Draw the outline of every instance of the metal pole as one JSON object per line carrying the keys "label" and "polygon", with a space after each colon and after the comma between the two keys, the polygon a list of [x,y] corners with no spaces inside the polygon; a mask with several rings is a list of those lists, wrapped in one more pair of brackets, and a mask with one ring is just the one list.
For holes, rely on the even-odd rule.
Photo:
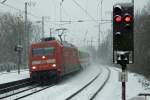
{"label": "metal pole", "polygon": [[28,28],[26,27],[28,26],[27,23],[27,2],[25,2],[25,49],[26,47],[25,52],[25,58],[26,62],[25,60],[27,66],[28,64],[28,59],[27,61],[28,57],[28,53],[27,55],[28,52],[29,40]]}
{"label": "metal pole", "polygon": [[[102,36],[101,30],[102,22],[102,10],[103,12],[102,7],[103,0],[101,0],[101,14],[99,26],[99,31]],[[99,38],[100,38],[100,37],[99,36]],[[99,41],[100,43],[100,40]]]}
{"label": "metal pole", "polygon": [[[18,45],[21,45],[21,39],[20,28],[19,21],[20,21],[19,17],[17,17],[18,25]],[[18,74],[20,74],[20,70],[21,62],[21,51],[19,49],[18,54]]]}
{"label": "metal pole", "polygon": [[134,4],[134,0],[132,0],[133,5]]}
{"label": "metal pole", "polygon": [[100,22],[99,25],[99,29],[98,40],[98,46],[100,50]]}
{"label": "metal pole", "polygon": [[52,28],[50,28],[50,37],[52,37]]}
{"label": "metal pole", "polygon": [[44,16],[42,16],[42,38],[44,38]]}
{"label": "metal pole", "polygon": [[18,74],[20,74],[20,70],[21,62],[21,50],[19,50],[18,53]]}
{"label": "metal pole", "polygon": [[91,38],[91,49],[93,45],[93,38]]}
{"label": "metal pole", "polygon": [[86,31],[83,42],[84,42],[84,47],[86,47],[86,38],[88,31]]}
{"label": "metal pole", "polygon": [[[101,29],[102,23],[101,25],[102,21],[102,4],[103,0],[101,0],[101,5],[99,18],[98,20],[100,20],[98,27],[99,27],[98,34],[99,32],[98,37],[98,50],[100,50],[100,46],[101,36]],[[99,58],[99,55],[98,56]]]}
{"label": "metal pole", "polygon": [[[124,82],[127,80],[125,80],[123,81],[122,82],[122,100],[126,100],[126,82]],[[125,77],[126,71],[126,64],[121,64],[122,66],[122,73],[125,73],[123,77],[124,77],[124,80],[126,76]]]}
{"label": "metal pole", "polygon": [[61,24],[62,20],[62,2],[60,2],[60,28],[61,26],[62,22]]}

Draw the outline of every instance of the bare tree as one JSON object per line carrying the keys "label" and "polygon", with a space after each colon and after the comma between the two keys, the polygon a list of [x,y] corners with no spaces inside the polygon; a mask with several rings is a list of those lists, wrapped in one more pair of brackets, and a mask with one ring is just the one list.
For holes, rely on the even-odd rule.
{"label": "bare tree", "polygon": [[150,27],[149,29],[150,23],[150,12],[149,14],[150,7],[150,3],[148,3],[143,9],[141,12],[137,12],[135,15],[135,30],[134,28],[135,32],[134,34],[135,36],[135,60],[134,64],[129,66],[129,69],[138,73],[140,73],[148,77],[150,77],[150,66],[149,68],[150,62]]}
{"label": "bare tree", "polygon": [[[24,65],[25,63],[28,59],[26,59],[25,54],[25,48],[27,48],[25,44],[26,44],[25,36],[26,36],[25,32],[24,31],[24,20],[20,18],[17,16],[15,16],[9,13],[0,13],[0,57],[1,55],[0,59],[0,63],[10,63],[10,62],[15,64],[16,62],[17,64],[17,54],[14,49],[17,44],[18,46],[19,42],[20,42],[23,47],[22,56],[22,61]],[[33,25],[29,20],[28,25],[28,33],[30,37],[30,41],[33,40],[41,40],[39,39],[40,37],[40,31],[41,33],[40,27],[36,26],[38,25]]]}

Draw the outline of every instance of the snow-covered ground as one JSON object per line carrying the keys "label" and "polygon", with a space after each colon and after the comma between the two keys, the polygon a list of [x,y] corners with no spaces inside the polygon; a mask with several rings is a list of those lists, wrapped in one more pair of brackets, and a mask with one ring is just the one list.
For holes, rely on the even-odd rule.
{"label": "snow-covered ground", "polygon": [[[66,96],[67,97],[79,89],[95,77],[98,73],[102,71],[102,74],[105,70],[104,67],[109,67],[111,70],[111,74],[110,78],[105,86],[101,92],[97,95],[95,99],[98,100],[121,100],[121,82],[119,82],[118,77],[118,70],[116,70],[116,68],[110,66],[102,65],[93,65],[86,68],[82,71],[81,71],[76,74],[63,79],[60,83],[52,87],[42,91],[30,96],[23,99],[24,100],[36,100],[34,99],[41,100],[65,100]],[[127,100],[129,100],[133,97],[135,97],[140,93],[150,93],[150,89],[145,88],[145,87],[142,83],[144,79],[145,78],[141,76],[133,73],[129,73],[128,76],[128,81],[126,86],[127,90]],[[5,74],[1,76],[0,77],[0,83],[5,82],[17,80],[20,78],[16,77],[17,76],[18,76],[22,78],[24,77],[25,78],[29,77],[29,73],[27,72],[25,73],[21,73],[19,76],[17,73],[13,73],[9,75]],[[82,100],[88,100],[86,99],[88,98],[84,99],[82,96]],[[98,88],[98,84],[94,86]],[[91,89],[90,93],[91,91],[95,92]],[[147,99],[150,100],[150,98]],[[86,94],[85,96],[87,96]],[[133,100],[135,100],[134,98]],[[140,100],[142,100],[141,98]]]}
{"label": "snow-covered ground", "polygon": [[19,75],[17,71],[9,72],[11,73],[7,72],[0,73],[0,84],[6,83],[19,80],[29,78],[29,71],[27,70],[22,70]]}
{"label": "snow-covered ground", "polygon": [[46,90],[42,91],[39,93],[33,95],[29,97],[22,99],[25,100],[33,100],[33,98],[39,100],[64,100],[73,93],[75,92],[86,84],[94,78],[95,78],[95,77],[98,73],[102,71],[102,67],[101,69],[102,66],[98,66],[94,65],[92,66],[90,66],[85,69],[81,72],[74,76],[70,77],[70,78],[65,80],[65,81],[60,82],[59,84],[52,87]]}
{"label": "snow-covered ground", "polygon": [[[90,75],[92,77],[98,73],[98,71],[97,67],[106,67],[102,65],[98,65],[96,66],[91,66],[78,75],[74,77],[73,77],[65,82],[60,83],[60,84],[48,89],[43,91],[39,93],[23,99],[26,100],[33,100],[34,97],[34,99],[43,100],[64,100],[66,96],[72,93],[80,87],[90,79]],[[114,68],[110,68],[111,70],[111,76],[108,83],[106,85],[104,89],[100,92],[96,98],[96,100],[121,100],[121,84],[118,80],[118,71]],[[142,77],[133,73],[129,73],[128,77],[127,88],[127,100],[129,100],[131,98],[136,96],[140,93],[141,93],[145,92],[144,88],[143,88],[141,83],[139,83],[139,79],[142,78]],[[97,87],[97,86],[98,85],[94,86]],[[84,100],[83,98],[82,100]],[[86,98],[85,100],[87,100]]]}
{"label": "snow-covered ground", "polygon": [[[4,71],[0,72],[0,75],[5,74],[14,73],[18,73],[18,70],[11,70],[10,72]],[[20,72],[29,71],[29,69],[21,69]]]}
{"label": "snow-covered ground", "polygon": [[[114,68],[111,68],[111,76],[109,80],[104,89],[100,92],[96,98],[96,100],[121,100],[121,82],[119,82],[118,75],[119,73],[117,72],[119,71]],[[139,81],[140,80],[144,77],[142,77],[136,74],[132,73],[128,73],[128,81],[126,85],[126,96],[127,100],[128,100],[136,96],[140,93],[150,93],[150,91],[147,90],[146,92],[144,88],[142,85]],[[149,98],[148,100],[150,100]]]}
{"label": "snow-covered ground", "polygon": [[98,92],[98,90],[104,83],[109,75],[109,71],[105,68],[103,68],[103,71],[97,79],[93,82],[91,83],[93,84],[91,84],[86,88],[78,94],[78,95],[71,99],[72,100],[87,100],[92,97],[95,93],[97,90]]}

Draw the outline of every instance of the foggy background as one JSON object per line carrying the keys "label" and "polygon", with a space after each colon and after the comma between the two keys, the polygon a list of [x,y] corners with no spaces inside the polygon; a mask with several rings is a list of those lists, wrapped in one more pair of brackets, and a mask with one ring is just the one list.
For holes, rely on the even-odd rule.
{"label": "foggy background", "polygon": [[[112,65],[112,25],[111,21],[113,4],[120,2],[132,2],[129,0],[102,0],[104,1],[98,0],[27,0],[7,0],[4,4],[0,4],[0,41],[1,39],[0,46],[0,61],[1,71],[11,67],[16,68],[18,60],[17,52],[14,51],[14,47],[18,44],[20,38],[23,46],[22,59],[22,68],[27,68],[27,61],[26,56],[27,54],[25,50],[26,46],[26,38],[25,40],[26,35],[24,32],[24,21],[25,17],[24,13],[25,7],[24,3],[27,2],[29,3],[28,8],[28,31],[30,39],[30,43],[39,42],[42,37],[42,31],[41,29],[42,25],[41,23],[43,15],[44,19],[44,36],[46,37],[50,35],[50,27],[52,32],[52,35],[57,37],[59,33],[54,30],[61,28],[67,28],[63,37],[63,40],[65,40],[76,45],[76,46],[86,50],[91,51],[92,59],[97,59],[94,61],[103,62],[104,64],[104,61]],[[127,67],[132,71],[142,74],[149,77],[150,67],[149,68],[150,62],[150,46],[149,42],[150,34],[149,36],[150,28],[149,30],[150,20],[149,22],[150,16],[150,3],[148,3],[148,0],[135,0],[135,59],[135,64]],[[98,46],[99,35],[100,37],[100,41]],[[0,0],[1,3],[4,0]],[[99,23],[101,24],[99,29]],[[100,33],[98,32],[100,28]]]}

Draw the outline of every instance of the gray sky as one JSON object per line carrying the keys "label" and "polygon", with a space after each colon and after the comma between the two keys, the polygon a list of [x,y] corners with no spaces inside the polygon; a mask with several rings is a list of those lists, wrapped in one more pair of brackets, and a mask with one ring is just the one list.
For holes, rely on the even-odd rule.
{"label": "gray sky", "polygon": [[[71,24],[67,23],[61,27],[65,27],[69,29],[68,30],[66,33],[67,37],[65,38],[69,41],[74,42],[77,44],[82,44],[85,36],[86,31],[87,33],[86,39],[89,40],[94,39],[96,42],[98,38],[98,22],[94,21],[93,19],[97,20],[99,18],[100,14],[100,11],[101,3],[98,8],[98,3],[102,0],[64,0],[63,4],[62,5],[62,20],[68,21],[70,20],[74,21],[81,20],[85,20],[85,22],[72,22]],[[61,0],[7,0],[6,4],[8,4],[20,9],[24,10],[24,2],[26,1],[30,2],[29,1],[35,2],[34,7],[33,5],[28,7],[28,12],[32,13],[32,14],[39,17],[34,17],[33,17],[29,15],[28,18],[34,22],[41,19],[37,18],[42,16],[46,16],[45,19],[45,30],[46,34],[44,35],[48,35],[49,33],[49,29],[50,27],[56,29],[60,27],[59,23],[53,21],[60,21],[60,4]],[[103,11],[102,12],[102,19],[106,19],[110,20],[111,19],[112,5],[117,2],[130,2],[130,0],[103,0],[102,7]],[[103,24],[101,27],[102,32],[101,35],[101,40],[107,35],[106,31],[109,29],[111,29],[111,23],[106,23],[108,24]],[[135,9],[141,9],[146,4],[148,0],[135,0]],[[0,5],[0,10],[3,12],[10,12],[14,14],[18,14],[18,11],[15,10],[6,6]],[[84,9],[82,9],[75,3],[77,3]],[[23,12],[22,15],[24,16]],[[55,33],[52,34],[56,34],[56,31]],[[0,1],[4,1],[2,0],[0,0]],[[87,10],[87,14],[86,12]]]}

